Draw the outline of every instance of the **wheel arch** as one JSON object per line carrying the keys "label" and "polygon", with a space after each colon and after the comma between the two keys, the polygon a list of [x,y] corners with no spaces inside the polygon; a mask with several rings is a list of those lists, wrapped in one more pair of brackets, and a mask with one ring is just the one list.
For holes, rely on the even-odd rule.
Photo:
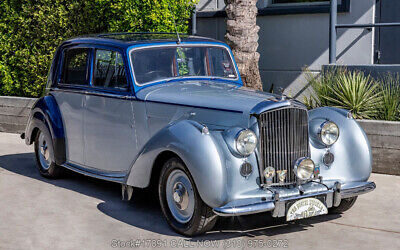
{"label": "wheel arch", "polygon": [[32,142],[36,139],[37,135],[40,130],[37,126],[35,126],[32,131],[30,138],[31,143]]}
{"label": "wheel arch", "polygon": [[66,150],[64,128],[61,113],[58,107],[58,105],[54,97],[50,95],[48,95],[38,99],[38,100],[34,105],[30,114],[25,132],[25,141],[28,146],[33,143],[36,137],[39,130],[47,129],[50,133],[52,139],[54,150],[55,161],[58,166],[66,162]]}
{"label": "wheel arch", "polygon": [[228,193],[226,189],[226,169],[224,163],[223,156],[219,151],[218,146],[215,142],[216,139],[211,134],[205,134],[199,129],[202,125],[193,121],[184,120],[168,126],[160,131],[149,140],[131,168],[126,180],[126,184],[134,187],[145,188],[153,184],[162,167],[162,163],[169,157],[177,157],[184,163],[191,175],[201,198],[208,206],[215,207],[224,204],[228,198]]}
{"label": "wheel arch", "polygon": [[162,168],[167,161],[172,158],[177,158],[181,160],[182,162],[182,159],[177,154],[172,151],[168,150],[165,150],[158,155],[154,161],[153,165],[152,163],[151,174],[149,184],[150,187],[154,187],[158,182]]}

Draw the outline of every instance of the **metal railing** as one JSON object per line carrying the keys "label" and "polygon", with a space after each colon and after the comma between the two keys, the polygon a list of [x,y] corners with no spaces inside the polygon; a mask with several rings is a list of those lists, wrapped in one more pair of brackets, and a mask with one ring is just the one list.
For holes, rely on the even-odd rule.
{"label": "metal railing", "polygon": [[360,24],[337,24],[337,0],[330,0],[330,28],[329,35],[330,33],[329,44],[329,64],[336,64],[336,52],[337,30],[340,29],[354,29],[352,28],[361,29],[370,29],[378,27],[378,28],[383,27],[399,27],[400,23],[382,23]]}

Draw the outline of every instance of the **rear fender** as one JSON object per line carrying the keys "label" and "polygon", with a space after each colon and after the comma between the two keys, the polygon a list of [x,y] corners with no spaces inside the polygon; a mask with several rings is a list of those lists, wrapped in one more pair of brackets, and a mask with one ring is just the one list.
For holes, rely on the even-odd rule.
{"label": "rear fender", "polygon": [[32,144],[35,139],[37,129],[43,130],[44,129],[48,129],[52,137],[54,149],[54,155],[56,164],[60,165],[66,162],[66,157],[65,136],[62,118],[58,105],[54,97],[50,95],[48,95],[39,99],[34,105],[32,109],[30,114],[25,132],[25,141],[27,145]]}

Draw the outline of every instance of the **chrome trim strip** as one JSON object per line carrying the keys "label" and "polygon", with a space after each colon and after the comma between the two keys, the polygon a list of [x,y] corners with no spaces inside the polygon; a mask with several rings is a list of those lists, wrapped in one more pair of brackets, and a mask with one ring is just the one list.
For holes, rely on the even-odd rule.
{"label": "chrome trim strip", "polygon": [[[201,43],[197,44],[195,43],[185,44],[183,43],[179,44],[174,43],[170,44],[164,44],[145,46],[136,47],[132,48],[129,52],[129,63],[131,67],[132,74],[134,83],[135,84],[140,87],[148,85],[159,82],[163,82],[165,81],[167,82],[172,81],[178,79],[189,79],[187,80],[200,78],[209,79],[211,78],[216,79],[220,79],[230,81],[235,81],[239,80],[239,74],[236,68],[234,59],[228,48],[224,45]],[[153,81],[140,84],[136,81],[135,72],[132,61],[132,53],[137,50],[156,48],[158,48],[158,47],[162,48],[163,47],[220,47],[225,49],[228,53],[230,57],[233,64],[236,76],[236,78],[227,78],[212,76],[201,76],[181,77],[174,77],[162,79],[160,79]]]}
{"label": "chrome trim strip", "polygon": [[103,92],[90,89],[80,89],[60,88],[51,88],[50,91],[59,92],[64,92],[80,94],[96,96],[112,98],[117,99],[133,100],[137,98],[134,97],[129,95]]}
{"label": "chrome trim strip", "polygon": [[274,210],[275,207],[274,202],[270,201],[268,202],[259,203],[253,204],[245,205],[234,207],[224,207],[214,208],[213,211],[216,214],[220,216],[237,216],[253,214],[258,213],[266,212]]}
{"label": "chrome trim strip", "polygon": [[289,107],[307,110],[306,106],[296,101],[292,100],[287,100],[283,101],[278,99],[275,100],[267,100],[259,103],[254,107],[251,109],[250,114],[257,117],[258,116],[263,112],[272,111],[282,108],[291,108]]}
{"label": "chrome trim strip", "polygon": [[102,172],[95,170],[89,169],[70,163],[66,163],[61,166],[75,172],[91,177],[119,183],[124,183],[125,177],[126,177],[126,173],[119,172],[111,173]]}
{"label": "chrome trim strip", "polygon": [[226,109],[220,108],[209,107],[203,106],[192,105],[186,104],[176,103],[164,102],[160,101],[144,100],[140,100],[146,102],[161,104],[172,105],[174,105],[186,107],[195,108],[204,109],[220,111],[228,112],[239,113],[243,113],[243,111],[237,110]]}
{"label": "chrome trim strip", "polygon": [[345,189],[347,188],[342,188],[340,192],[342,200],[343,199],[348,198],[356,196],[367,193],[372,191],[376,188],[376,184],[373,182],[368,182],[367,184],[358,186],[356,187]]}
{"label": "chrome trim strip", "polygon": [[[226,205],[221,207],[213,208],[214,213],[220,216],[237,216],[253,214],[265,212],[272,211],[275,217],[280,217],[285,216],[285,203],[289,201],[325,195],[327,196],[327,204],[328,208],[334,206],[333,202],[340,204],[341,199],[348,198],[356,196],[370,192],[376,188],[375,182],[365,182],[360,185],[353,186],[352,182],[348,184],[349,188],[345,188],[346,184],[343,189],[337,189],[335,186],[331,189],[324,191],[312,193],[308,193],[303,195],[298,195],[280,198],[277,191],[273,196],[274,200],[253,203],[236,206],[229,205],[230,203]],[[333,201],[334,197],[337,197],[335,201]]]}

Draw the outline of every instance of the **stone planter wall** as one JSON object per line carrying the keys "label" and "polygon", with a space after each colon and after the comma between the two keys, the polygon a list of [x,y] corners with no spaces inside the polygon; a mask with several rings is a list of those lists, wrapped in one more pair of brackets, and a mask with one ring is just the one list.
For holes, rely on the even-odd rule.
{"label": "stone planter wall", "polygon": [[373,172],[378,173],[397,175],[400,175],[400,122],[379,121],[367,120],[359,120],[358,122],[365,131],[367,135],[371,145],[373,154]]}
{"label": "stone planter wall", "polygon": [[29,113],[32,107],[36,100],[35,98],[8,97],[0,96],[0,132],[18,133],[22,133],[25,129]]}

